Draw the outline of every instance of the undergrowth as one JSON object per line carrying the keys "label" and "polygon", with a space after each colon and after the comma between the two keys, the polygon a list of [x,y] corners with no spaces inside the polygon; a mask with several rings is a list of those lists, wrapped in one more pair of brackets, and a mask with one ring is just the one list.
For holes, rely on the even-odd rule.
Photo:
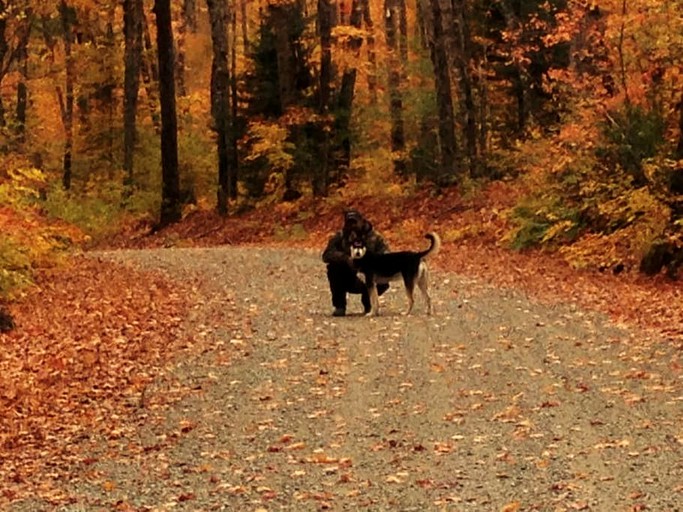
{"label": "undergrowth", "polygon": [[[513,227],[505,238],[512,249],[520,250],[536,246],[557,250],[570,265],[581,268],[635,267],[658,244],[675,238],[678,231],[672,208],[671,177],[673,171],[667,171],[667,161],[651,157],[657,148],[651,137],[645,137],[639,132],[621,132],[617,134],[613,126],[603,127],[605,140],[599,152],[576,144],[565,144],[550,139],[526,141],[506,155],[508,165],[521,169],[518,180],[527,192],[508,215]],[[636,115],[628,111],[625,116]],[[621,160],[613,155],[625,156]],[[613,156],[606,158],[608,152]]]}

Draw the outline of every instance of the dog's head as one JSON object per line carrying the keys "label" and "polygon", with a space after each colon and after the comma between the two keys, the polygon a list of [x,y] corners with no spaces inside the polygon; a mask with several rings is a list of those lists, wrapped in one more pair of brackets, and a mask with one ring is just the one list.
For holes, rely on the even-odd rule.
{"label": "dog's head", "polygon": [[361,213],[356,210],[346,210],[344,214],[344,224],[342,230],[345,238],[350,241],[351,234],[354,233],[359,236],[364,236],[370,233],[373,228],[372,224],[366,219],[365,219]]}
{"label": "dog's head", "polygon": [[363,258],[367,252],[367,246],[363,235],[355,231],[351,231],[348,238],[350,246],[350,256],[352,260],[358,260]]}

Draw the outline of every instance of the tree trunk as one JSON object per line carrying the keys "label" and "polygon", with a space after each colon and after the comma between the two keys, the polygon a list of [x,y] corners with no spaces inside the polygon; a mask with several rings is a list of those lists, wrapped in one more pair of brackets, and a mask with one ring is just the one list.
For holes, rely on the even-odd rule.
{"label": "tree trunk", "polygon": [[333,18],[333,7],[330,0],[318,0],[318,24],[320,36],[321,52],[321,56],[319,78],[319,112],[323,113],[328,110],[330,99],[330,90],[332,78],[332,60],[331,47],[332,37],[331,37]]}
{"label": "tree trunk", "polygon": [[359,0],[366,34],[369,68],[367,72],[367,78],[368,90],[370,94],[370,101],[373,105],[377,103],[377,69],[375,48],[374,27],[371,14],[369,0]]}
{"label": "tree trunk", "polygon": [[[514,60],[514,67],[511,80],[512,84],[512,91],[516,100],[517,110],[517,124],[516,129],[517,135],[521,137],[526,129],[529,117],[529,108],[527,95],[529,88],[529,79],[528,72],[519,60]],[[519,17],[521,5],[520,3],[509,5],[505,0],[498,3],[506,24],[507,30],[513,33],[519,26]]]}
{"label": "tree trunk", "polygon": [[116,13],[116,5],[111,5],[108,10],[107,36],[106,39],[107,50],[106,57],[106,68],[107,76],[102,88],[104,106],[108,118],[107,127],[107,160],[109,173],[109,177],[113,182],[115,169],[119,166],[115,162],[114,152],[115,130],[115,119],[117,107],[117,102],[115,98],[115,93],[118,88],[119,82],[118,74],[116,69],[118,66],[117,43],[114,33],[114,29]]}
{"label": "tree trunk", "polygon": [[188,31],[194,35],[197,31],[197,9],[196,0],[184,0],[183,7],[183,16],[186,23]]}
{"label": "tree trunk", "polygon": [[227,16],[225,0],[207,0],[211,27],[211,34],[213,54],[211,78],[211,107],[214,129],[217,137],[218,175],[217,209],[220,215],[228,215],[228,200],[231,195],[230,165],[231,161],[230,154],[231,143],[230,138],[230,78],[228,66],[228,51]]}
{"label": "tree trunk", "polygon": [[[7,40],[7,8],[5,0],[0,0],[0,85],[7,71],[5,70],[9,68],[9,63],[5,60],[10,58]],[[5,111],[1,95],[0,97],[0,127],[6,126]]]}
{"label": "tree trunk", "polygon": [[436,100],[439,121],[438,125],[440,158],[440,172],[439,180],[452,180],[455,173],[456,138],[455,133],[455,119],[451,91],[450,73],[440,0],[430,0],[431,16],[431,36],[429,40],[430,55],[433,67],[436,89]]}
{"label": "tree trunk", "polygon": [[187,32],[196,32],[196,7],[195,0],[183,0],[183,5],[177,32],[176,45],[177,50],[176,67],[177,92],[179,96],[183,97],[187,95],[187,91],[185,78],[186,40]]}
{"label": "tree trunk", "polygon": [[248,30],[247,0],[239,0],[240,2],[241,25],[243,45],[244,55],[248,55],[250,50],[250,46]]}
{"label": "tree trunk", "polygon": [[676,149],[675,156],[676,160],[683,160],[683,99],[682,97],[677,106],[678,110],[679,120],[679,137]]}
{"label": "tree trunk", "polygon": [[28,54],[27,50],[30,34],[30,28],[33,17],[33,13],[31,8],[26,8],[22,22],[17,49],[17,63],[19,74],[19,80],[17,86],[16,125],[16,130],[17,142],[22,145],[25,141],[26,121],[28,101],[28,89],[27,85],[28,75]]}
{"label": "tree trunk", "polygon": [[478,150],[477,115],[473,92],[473,83],[470,70],[471,52],[472,43],[465,10],[466,8],[464,0],[452,0],[450,13],[452,20],[448,23],[453,29],[453,38],[457,47],[453,54],[453,61],[459,72],[459,84],[461,92],[462,111],[464,116],[465,135],[470,172],[475,172],[478,167]]}
{"label": "tree trunk", "polygon": [[175,68],[176,88],[178,96],[183,97],[187,96],[187,91],[185,81],[185,50],[186,42],[187,24],[183,16],[177,26],[176,49]]}
{"label": "tree trunk", "polygon": [[389,49],[388,68],[388,84],[390,103],[391,131],[390,135],[394,172],[400,175],[405,175],[406,165],[404,156],[405,142],[403,115],[403,100],[401,88],[401,78],[402,72],[399,57],[399,21],[400,15],[399,0],[385,0],[385,29],[387,44]]}
{"label": "tree trunk", "polygon": [[178,25],[177,42],[176,74],[178,95],[183,97],[187,95],[187,89],[185,73],[186,69],[186,38],[188,33],[196,33],[197,29],[196,0],[183,0],[182,12],[180,22]]}
{"label": "tree trunk", "polygon": [[13,319],[10,313],[8,312],[0,305],[0,333],[5,333],[10,331],[15,328],[15,324]]}
{"label": "tree trunk", "polygon": [[399,26],[399,46],[401,61],[404,66],[408,63],[408,32],[407,11],[406,0],[398,0]]}
{"label": "tree trunk", "polygon": [[134,183],[134,158],[136,139],[136,122],[140,75],[140,67],[142,56],[142,23],[143,7],[142,0],[124,0],[123,6],[124,12],[124,37],[125,41],[124,60],[125,67],[124,74],[124,96],[123,100],[124,116],[123,168],[125,173],[124,182],[124,193],[126,197],[131,194]]}
{"label": "tree trunk", "polygon": [[330,146],[329,131],[325,129],[327,123],[326,118],[329,113],[330,96],[332,77],[332,56],[331,51],[333,18],[334,14],[333,6],[330,0],[318,0],[318,25],[320,34],[321,56],[319,79],[319,100],[318,111],[321,116],[319,153],[319,168],[314,172],[313,181],[313,191],[316,196],[322,196],[327,194],[329,184],[330,164],[329,150]]}
{"label": "tree trunk", "polygon": [[290,40],[291,29],[288,25],[289,17],[285,7],[272,3],[269,7],[274,26],[274,34],[276,39],[277,69],[280,110],[280,114],[284,113],[287,108],[295,103],[296,85],[296,71],[292,48],[292,43]]}
{"label": "tree trunk", "polygon": [[75,72],[72,51],[73,36],[72,29],[72,21],[71,17],[75,15],[74,10],[66,4],[66,0],[61,0],[59,8],[63,32],[65,59],[65,92],[61,110],[63,124],[65,131],[65,136],[63,160],[63,169],[62,184],[64,189],[68,191],[71,187],[72,177],[73,128],[74,84],[74,76]]}
{"label": "tree trunk", "polygon": [[229,179],[230,182],[229,189],[231,199],[237,200],[239,166],[238,151],[238,137],[237,133],[238,111],[237,63],[237,21],[236,10],[233,9],[231,20],[232,34],[232,44],[230,45],[231,57],[231,71],[230,75],[231,97],[231,112],[232,116],[230,126],[230,167],[231,171]]}
{"label": "tree trunk", "polygon": [[175,83],[174,47],[171,18],[170,0],[155,0],[153,11],[156,16],[160,103],[161,111],[161,151],[162,173],[162,199],[160,217],[160,229],[181,219],[181,207],[179,182],[176,100]]}
{"label": "tree trunk", "polygon": [[159,74],[157,66],[155,62],[155,50],[153,46],[147,20],[143,9],[141,18],[143,34],[143,53],[141,61],[141,75],[145,88],[146,96],[148,99],[149,109],[153,125],[157,134],[161,134],[161,121],[158,112],[158,90],[157,85],[159,81]]}
{"label": "tree trunk", "polygon": [[[339,146],[338,150],[340,154],[336,166],[342,169],[349,169],[351,161],[351,148],[350,125],[357,73],[357,69],[355,66],[346,68],[343,74],[337,103],[336,122],[337,126],[335,131],[338,141]],[[349,22],[352,27],[360,30],[363,16],[362,9],[361,0],[353,0],[352,2]],[[362,37],[353,37],[350,42],[350,48],[353,50],[357,61],[360,57],[360,50],[362,43]]]}

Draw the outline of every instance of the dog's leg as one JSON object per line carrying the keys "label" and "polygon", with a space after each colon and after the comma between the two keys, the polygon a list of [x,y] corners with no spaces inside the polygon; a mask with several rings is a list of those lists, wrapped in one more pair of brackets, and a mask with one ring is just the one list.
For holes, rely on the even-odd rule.
{"label": "dog's leg", "polygon": [[408,301],[408,308],[404,314],[408,316],[411,312],[414,304],[414,294],[415,280],[411,279],[404,275],[404,280],[405,290],[407,295]]}
{"label": "dog's leg", "polygon": [[368,278],[366,282],[367,283],[370,302],[371,308],[366,316],[377,316],[379,313],[379,300],[377,288],[374,279]]}
{"label": "dog's leg", "polygon": [[420,263],[420,269],[418,274],[417,283],[426,301],[427,305],[427,314],[430,315],[432,314],[432,302],[428,292],[428,281],[429,275],[428,268],[425,263]]}

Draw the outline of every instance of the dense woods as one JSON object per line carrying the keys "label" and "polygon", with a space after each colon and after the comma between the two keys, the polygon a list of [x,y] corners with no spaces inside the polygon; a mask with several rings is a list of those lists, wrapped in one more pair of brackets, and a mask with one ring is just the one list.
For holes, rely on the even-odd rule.
{"label": "dense woods", "polygon": [[[0,0],[0,510],[205,510],[229,507],[235,510],[442,509],[503,510],[675,510],[683,498],[683,309],[683,1],[621,0]],[[382,298],[383,316],[364,319],[362,296],[349,293],[345,318],[335,318],[322,250],[350,207],[363,213],[394,251],[426,249],[425,233],[437,232],[444,245],[429,261],[435,313],[430,318],[420,295],[412,316],[403,315],[405,284],[396,281]]]}
{"label": "dense woods", "polygon": [[682,261],[683,178],[683,7],[679,2],[536,0],[280,0],[248,2],[244,0],[59,0],[0,0],[0,227],[0,289],[5,293],[25,280],[32,263],[79,236],[63,225],[36,219],[62,219],[94,236],[108,233],[123,218],[150,219],[157,229],[177,221],[188,208],[213,208],[226,216],[250,207],[313,196],[333,198],[341,190],[383,195],[376,183],[395,183],[404,195],[418,187],[453,187],[470,192],[495,179],[513,182],[518,192],[516,205],[505,213],[511,225],[504,241],[516,249],[540,245],[557,249],[574,266],[619,270],[629,264],[653,275],[665,268],[672,277]]}

